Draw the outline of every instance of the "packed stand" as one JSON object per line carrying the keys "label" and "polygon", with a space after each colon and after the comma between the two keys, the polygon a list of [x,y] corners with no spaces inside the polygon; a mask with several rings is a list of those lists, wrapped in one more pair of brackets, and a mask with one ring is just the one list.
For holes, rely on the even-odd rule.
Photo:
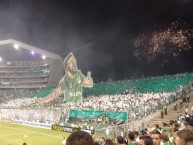
{"label": "packed stand", "polygon": [[168,125],[165,123],[164,127],[161,128],[158,126],[151,128],[146,128],[138,130],[126,132],[121,132],[123,133],[117,136],[110,136],[107,133],[105,137],[96,138],[94,134],[90,134],[84,131],[77,131],[72,133],[65,141],[65,145],[192,145],[193,143],[193,119],[191,117],[187,118],[187,122],[183,123],[183,125],[177,120],[171,120]]}
{"label": "packed stand", "polygon": [[151,77],[140,79],[127,80],[119,81],[113,81],[105,82],[94,84],[94,85],[92,89],[86,88],[85,87],[83,92],[85,96],[91,96],[108,95],[123,94],[128,93],[132,94],[141,93],[148,93],[152,92],[156,93],[165,92],[173,92],[179,89],[180,88],[184,87],[188,84],[192,82],[193,82],[193,74],[190,74],[186,73],[188,74],[169,75],[162,76],[156,77]]}
{"label": "packed stand", "polygon": [[27,96],[27,95],[36,93],[40,91],[40,89],[0,89],[0,104],[1,108],[20,108],[24,107],[28,106],[27,107],[32,105],[36,103],[37,99],[36,97],[31,98]]}

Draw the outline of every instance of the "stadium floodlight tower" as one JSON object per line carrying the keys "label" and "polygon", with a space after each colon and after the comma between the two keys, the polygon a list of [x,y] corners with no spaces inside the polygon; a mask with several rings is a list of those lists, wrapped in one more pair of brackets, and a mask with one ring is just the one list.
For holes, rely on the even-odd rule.
{"label": "stadium floodlight tower", "polygon": [[[11,39],[6,39],[8,40],[0,40],[0,46],[8,45],[12,45],[15,49],[24,49],[30,53],[31,53],[31,55],[37,54],[42,56],[42,59],[46,60],[49,66],[49,73],[48,84],[51,85],[57,85],[59,81],[63,75],[63,58],[60,56],[56,54],[49,52],[45,50],[43,50],[34,46],[32,46],[28,44]],[[3,58],[0,59],[3,60]],[[1,55],[0,57],[2,57]]]}

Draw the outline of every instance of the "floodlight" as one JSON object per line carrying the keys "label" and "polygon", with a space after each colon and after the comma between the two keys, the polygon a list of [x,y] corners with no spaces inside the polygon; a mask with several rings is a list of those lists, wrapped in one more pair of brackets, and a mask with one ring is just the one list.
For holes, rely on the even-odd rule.
{"label": "floodlight", "polygon": [[36,53],[33,51],[31,51],[31,54],[34,55]]}
{"label": "floodlight", "polygon": [[19,49],[19,45],[18,44],[14,44],[13,46],[15,49]]}
{"label": "floodlight", "polygon": [[44,55],[42,55],[42,59],[46,59],[46,56]]}

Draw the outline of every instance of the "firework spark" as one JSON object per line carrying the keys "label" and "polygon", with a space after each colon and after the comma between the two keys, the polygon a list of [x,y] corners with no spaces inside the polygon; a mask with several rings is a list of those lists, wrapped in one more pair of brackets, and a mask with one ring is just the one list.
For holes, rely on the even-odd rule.
{"label": "firework spark", "polygon": [[193,31],[190,29],[188,27],[185,23],[181,23],[181,21],[174,21],[176,22],[172,22],[166,30],[158,32],[154,32],[150,35],[148,36],[144,35],[140,35],[136,38],[133,41],[133,45],[137,48],[134,53],[134,54],[136,57],[143,56],[147,57],[148,61],[150,62],[159,55],[164,55],[176,57],[180,52],[185,51],[189,51],[191,48],[190,43],[189,45],[190,40],[193,36]]}

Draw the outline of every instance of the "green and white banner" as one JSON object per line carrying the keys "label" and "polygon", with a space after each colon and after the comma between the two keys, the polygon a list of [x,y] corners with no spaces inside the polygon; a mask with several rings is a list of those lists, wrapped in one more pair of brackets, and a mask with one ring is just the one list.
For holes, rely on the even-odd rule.
{"label": "green and white banner", "polygon": [[103,115],[104,116],[108,118],[112,121],[117,124],[119,124],[123,123],[127,121],[127,112],[110,112],[95,110],[70,110],[69,115],[69,119],[76,118],[81,119],[79,120],[83,119],[81,120],[95,119]]}
{"label": "green and white banner", "polygon": [[77,102],[82,102],[82,87],[92,87],[93,85],[93,79],[91,78],[91,74],[89,71],[85,77],[77,67],[77,62],[73,54],[71,53],[65,58],[64,63],[64,67],[65,73],[64,77],[60,80],[59,85],[61,88],[63,97],[63,101],[66,102],[74,102],[79,103]]}

